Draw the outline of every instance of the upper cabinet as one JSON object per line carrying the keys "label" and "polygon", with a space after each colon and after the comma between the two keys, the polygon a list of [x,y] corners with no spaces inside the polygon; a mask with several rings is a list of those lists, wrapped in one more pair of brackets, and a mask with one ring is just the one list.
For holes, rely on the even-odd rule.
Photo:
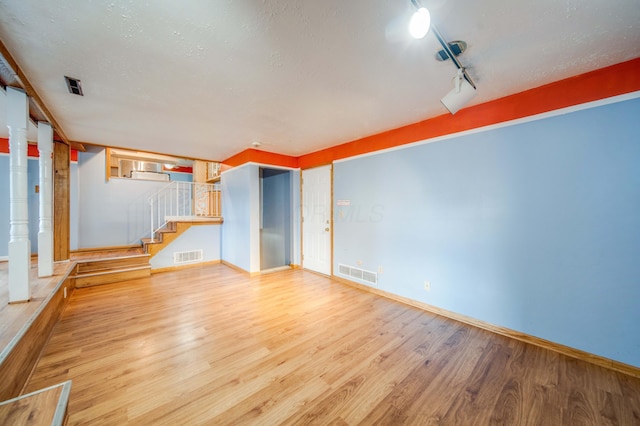
{"label": "upper cabinet", "polygon": [[106,178],[120,178],[169,181],[173,180],[190,181],[202,183],[212,183],[218,181],[220,176],[220,163],[188,159],[158,154],[120,149],[111,149],[107,148],[106,163]]}

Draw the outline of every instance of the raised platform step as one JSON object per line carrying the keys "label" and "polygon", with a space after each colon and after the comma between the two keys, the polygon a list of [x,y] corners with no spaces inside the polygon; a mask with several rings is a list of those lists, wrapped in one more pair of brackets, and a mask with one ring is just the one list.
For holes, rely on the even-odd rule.
{"label": "raised platform step", "polygon": [[71,252],[70,260],[77,261],[82,261],[92,259],[105,258],[120,257],[144,254],[143,247],[137,243],[132,245],[105,247],[85,248],[79,249]]}
{"label": "raised platform step", "polygon": [[124,269],[105,271],[95,273],[79,275],[75,275],[75,287],[79,288],[112,283],[131,280],[148,277],[150,276],[151,266],[149,265]]}
{"label": "raised platform step", "polygon": [[0,418],[4,425],[52,425],[61,426],[66,424],[68,415],[68,405],[71,386],[71,380],[63,383],[6,401],[0,403]]}
{"label": "raised platform step", "polygon": [[147,254],[137,254],[124,256],[78,260],[74,276],[75,280],[75,287],[79,288],[112,283],[142,278],[150,276],[151,266],[149,262],[150,256]]}
{"label": "raised platform step", "polygon": [[145,266],[149,264],[149,254],[139,254],[139,255],[115,257],[79,261],[78,264],[76,274],[80,275],[106,271],[115,269],[116,268],[129,268],[139,266]]}

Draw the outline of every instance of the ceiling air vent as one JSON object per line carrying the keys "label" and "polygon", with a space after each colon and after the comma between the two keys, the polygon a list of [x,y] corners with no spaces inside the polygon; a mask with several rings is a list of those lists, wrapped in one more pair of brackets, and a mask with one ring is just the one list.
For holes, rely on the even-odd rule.
{"label": "ceiling air vent", "polygon": [[83,94],[80,80],[66,76],[64,76],[69,92],[76,95],[83,96]]}

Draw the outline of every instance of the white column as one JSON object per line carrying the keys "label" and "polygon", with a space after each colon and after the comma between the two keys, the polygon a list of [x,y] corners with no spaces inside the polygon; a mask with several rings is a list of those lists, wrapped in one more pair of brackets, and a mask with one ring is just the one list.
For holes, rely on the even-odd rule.
{"label": "white column", "polygon": [[9,130],[10,162],[10,238],[8,250],[9,254],[8,276],[9,280],[9,303],[28,302],[31,296],[29,281],[30,259],[30,247],[28,223],[28,182],[27,159],[27,139],[28,101],[25,91],[7,86],[7,123]]}
{"label": "white column", "polygon": [[38,122],[38,129],[39,171],[39,222],[38,245],[38,277],[47,277],[53,275],[53,239],[52,216],[52,194],[53,188],[52,181],[53,177],[52,158],[53,131],[51,125],[45,122]]}

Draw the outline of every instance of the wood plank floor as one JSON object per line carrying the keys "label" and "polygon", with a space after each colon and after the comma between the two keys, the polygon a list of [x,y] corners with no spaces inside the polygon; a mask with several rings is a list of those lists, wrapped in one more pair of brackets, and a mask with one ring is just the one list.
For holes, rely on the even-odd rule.
{"label": "wood plank floor", "polygon": [[73,383],[69,405],[69,424],[217,424],[320,424],[347,425],[367,424],[526,425],[640,425],[640,380],[389,301],[305,271],[291,270],[250,278],[220,264],[211,266],[154,275],[147,279],[76,290],[49,342],[26,391],[31,391],[70,379]]}

